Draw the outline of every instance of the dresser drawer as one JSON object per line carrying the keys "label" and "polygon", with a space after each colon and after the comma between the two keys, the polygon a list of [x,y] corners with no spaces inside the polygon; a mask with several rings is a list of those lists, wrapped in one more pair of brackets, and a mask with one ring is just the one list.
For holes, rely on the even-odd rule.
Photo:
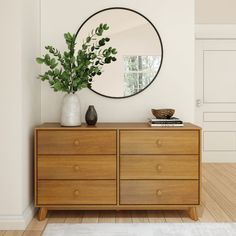
{"label": "dresser drawer", "polygon": [[123,154],[199,154],[199,140],[198,131],[166,131],[168,130],[162,131],[156,131],[120,131],[120,153]]}
{"label": "dresser drawer", "polygon": [[120,178],[123,179],[199,179],[199,155],[121,155],[120,160]]}
{"label": "dresser drawer", "polygon": [[64,155],[73,154],[116,154],[116,131],[106,130],[108,131],[89,131],[91,130],[83,131],[57,131],[53,130],[51,131],[38,131],[37,138],[38,154],[66,154]]}
{"label": "dresser drawer", "polygon": [[55,156],[39,155],[37,160],[38,162],[38,179],[116,179],[116,155],[91,155],[69,156]]}
{"label": "dresser drawer", "polygon": [[59,180],[39,180],[38,183],[38,194],[37,203],[40,204],[66,205],[67,204],[71,205],[76,204],[116,204],[116,180],[89,180],[85,181]]}
{"label": "dresser drawer", "polygon": [[122,180],[120,184],[120,204],[180,204],[199,204],[198,193],[198,180]]}

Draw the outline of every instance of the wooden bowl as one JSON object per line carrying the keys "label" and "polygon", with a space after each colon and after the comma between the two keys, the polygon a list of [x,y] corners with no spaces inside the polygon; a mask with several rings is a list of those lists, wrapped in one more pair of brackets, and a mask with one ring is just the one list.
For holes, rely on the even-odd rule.
{"label": "wooden bowl", "polygon": [[153,109],[151,110],[153,115],[158,119],[168,119],[172,117],[174,115],[175,111],[174,109]]}

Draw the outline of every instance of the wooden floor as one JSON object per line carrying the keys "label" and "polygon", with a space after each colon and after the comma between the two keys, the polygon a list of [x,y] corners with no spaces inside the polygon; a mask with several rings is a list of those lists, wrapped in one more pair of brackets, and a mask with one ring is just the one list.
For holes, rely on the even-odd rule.
{"label": "wooden floor", "polygon": [[[117,212],[111,211],[50,211],[46,220],[39,222],[35,217],[28,226],[25,231],[0,231],[0,236],[22,236],[20,235],[29,236],[40,236],[48,223],[105,223],[137,223],[141,222],[144,223],[167,222],[193,222],[184,211],[121,211]],[[202,176],[203,174],[202,183],[202,205],[198,210],[199,218],[199,222],[236,222],[236,164],[203,164]]]}

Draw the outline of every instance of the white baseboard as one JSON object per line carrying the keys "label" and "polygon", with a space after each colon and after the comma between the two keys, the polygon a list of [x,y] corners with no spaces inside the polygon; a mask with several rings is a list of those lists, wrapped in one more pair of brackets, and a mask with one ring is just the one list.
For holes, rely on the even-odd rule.
{"label": "white baseboard", "polygon": [[229,163],[234,164],[236,163],[236,161],[232,159],[221,160],[215,159],[211,160],[213,159],[206,159],[202,160],[202,163],[211,163],[226,164],[231,164]]}
{"label": "white baseboard", "polygon": [[5,215],[0,215],[0,230],[25,230],[27,226],[30,222],[34,216],[36,211],[36,207],[35,209],[33,203],[31,203],[24,211],[22,215],[9,215],[3,216]]}
{"label": "white baseboard", "polygon": [[205,163],[236,163],[236,157],[234,153],[227,153],[213,152],[215,153],[207,152],[209,153],[204,153],[202,157],[202,162]]}

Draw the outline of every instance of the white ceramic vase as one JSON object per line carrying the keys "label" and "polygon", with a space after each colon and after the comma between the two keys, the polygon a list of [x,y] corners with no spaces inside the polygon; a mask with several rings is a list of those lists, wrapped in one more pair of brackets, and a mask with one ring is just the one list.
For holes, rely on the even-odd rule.
{"label": "white ceramic vase", "polygon": [[79,98],[77,94],[66,94],[63,99],[62,103],[61,112],[61,125],[64,126],[80,126],[81,124],[81,109],[80,102]]}

